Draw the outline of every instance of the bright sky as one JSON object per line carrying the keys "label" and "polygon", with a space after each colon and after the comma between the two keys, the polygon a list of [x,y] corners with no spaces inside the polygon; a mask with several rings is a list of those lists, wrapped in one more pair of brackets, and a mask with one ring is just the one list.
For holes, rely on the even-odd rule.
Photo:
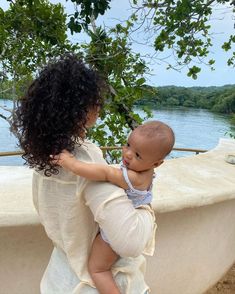
{"label": "bright sky", "polygon": [[[228,53],[226,53],[220,48],[224,41],[228,40],[229,36],[235,33],[235,16],[232,12],[232,9],[224,9],[224,6],[217,6],[214,10],[214,15],[211,21],[213,35],[212,36],[214,46],[211,49],[210,58],[216,59],[215,70],[211,71],[208,67],[202,64],[200,65],[202,69],[197,80],[187,77],[187,69],[182,70],[180,73],[173,70],[166,70],[166,64],[156,60],[152,61],[151,70],[151,75],[146,75],[147,83],[156,86],[171,85],[191,87],[192,86],[219,86],[227,84],[235,84],[235,68],[229,67],[227,66],[226,61],[231,55],[235,48]],[[98,20],[98,24],[110,25],[126,18],[130,15],[129,5],[129,1],[125,0],[111,0],[111,9],[102,17]],[[133,45],[133,49],[143,55],[154,53],[153,49],[137,44]],[[60,1],[56,0],[48,0],[51,2],[56,3],[61,2],[66,8],[66,13],[73,13],[73,5],[71,1],[67,2],[64,0]],[[85,35],[81,34],[70,37],[72,41],[79,42],[85,39]],[[5,10],[8,6],[8,2],[5,0],[1,0],[0,7]],[[162,58],[169,56],[169,52],[165,52],[160,56]],[[140,34],[136,37],[140,40],[144,40],[144,35]],[[167,61],[171,62],[171,57],[167,57]]]}

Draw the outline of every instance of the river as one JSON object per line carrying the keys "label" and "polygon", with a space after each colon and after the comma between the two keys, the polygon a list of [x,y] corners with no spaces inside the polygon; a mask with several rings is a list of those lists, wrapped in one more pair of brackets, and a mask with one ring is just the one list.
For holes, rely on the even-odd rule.
{"label": "river", "polygon": [[[175,132],[176,140],[175,147],[200,149],[204,149],[208,150],[213,148],[218,144],[219,138],[229,138],[229,132],[233,131],[235,134],[235,127],[230,123],[230,119],[228,115],[214,113],[201,109],[177,108],[171,109],[167,108],[165,109],[153,110],[153,119],[160,120],[170,125]],[[13,135],[9,131],[9,124],[0,117],[0,151],[13,151],[19,149],[17,146],[17,141]],[[7,157],[0,157],[0,165],[22,165],[23,161],[20,156],[11,156]],[[193,153],[185,152],[179,152],[173,151],[169,157],[191,156]],[[7,100],[0,100],[0,105],[10,108],[11,106],[11,101]],[[143,110],[137,109],[140,114],[144,116]]]}

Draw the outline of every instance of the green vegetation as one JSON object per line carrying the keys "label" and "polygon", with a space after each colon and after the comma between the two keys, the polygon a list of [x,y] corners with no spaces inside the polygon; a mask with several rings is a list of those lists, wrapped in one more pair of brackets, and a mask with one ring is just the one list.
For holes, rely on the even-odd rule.
{"label": "green vegetation", "polygon": [[12,89],[13,83],[12,81],[5,78],[3,80],[3,77],[0,81],[0,99],[12,99]]}
{"label": "green vegetation", "polygon": [[[9,8],[5,10],[0,6],[0,97],[6,98],[19,99],[27,86],[41,68],[51,57],[55,58],[65,52],[71,51],[83,58],[86,63],[99,70],[105,79],[109,87],[109,91],[102,116],[104,123],[95,132],[91,132],[91,137],[101,145],[122,145],[125,140],[126,128],[133,128],[142,121],[140,116],[133,111],[137,101],[141,106],[146,104],[197,107],[203,107],[227,113],[234,113],[234,93],[219,91],[213,88],[206,95],[201,87],[196,91],[182,88],[180,96],[175,92],[174,87],[156,89],[145,86],[145,76],[150,70],[146,61],[132,50],[132,44],[137,33],[145,31],[146,46],[153,46],[161,61],[161,51],[171,50],[175,58],[174,65],[168,63],[168,68],[181,70],[185,65],[188,69],[188,75],[195,79],[200,72],[200,62],[207,64],[212,70],[215,62],[210,56],[210,48],[216,37],[211,38],[210,20],[214,6],[220,5],[231,11],[234,10],[234,0],[212,0],[208,1],[194,0],[173,1],[169,0],[131,0],[130,15],[126,20],[109,27],[103,20],[103,27],[97,27],[96,20],[100,15],[104,15],[112,4],[112,0],[66,0],[74,6],[74,11],[68,15],[65,7],[60,3],[54,4],[48,0],[8,0]],[[227,62],[229,66],[234,66],[235,54],[233,48],[235,36],[231,35],[221,47],[231,55]],[[72,44],[68,38],[68,30],[72,34],[86,33],[88,42]],[[13,133],[17,136],[16,132],[12,127],[12,120],[15,104],[7,117],[0,111],[0,118],[6,120],[9,124]],[[148,110],[143,107],[149,116]]]}
{"label": "green vegetation", "polygon": [[[168,64],[168,69],[175,68],[180,69],[187,64],[188,68],[188,76],[196,79],[201,70],[200,63],[203,62],[213,69],[215,65],[215,60],[210,57],[210,49],[215,39],[211,33],[211,18],[214,9],[225,9],[234,13],[235,4],[234,0],[212,0],[208,1],[196,0],[183,0],[179,1],[167,0],[130,0],[130,15],[127,21],[132,28],[129,33],[137,30],[145,32],[145,39],[146,45],[152,45],[157,52],[160,53],[170,49],[175,57],[176,65]],[[76,4],[74,15],[70,17],[69,26],[72,33],[81,32],[83,28],[87,29],[92,20],[100,15],[105,14],[112,4],[112,0],[88,0],[84,1],[80,0],[67,0]],[[235,35],[231,35],[228,39],[221,47],[226,51],[230,52],[230,56],[227,61],[228,66],[235,66],[235,54],[233,46],[235,42]]]}
{"label": "green vegetation", "polygon": [[184,87],[168,86],[153,88],[149,86],[145,86],[143,90],[143,98],[138,101],[136,105],[140,106],[147,105],[152,108],[157,107],[183,107],[202,108],[226,114],[235,114],[235,85],[224,85],[226,86],[216,87],[215,86],[209,87],[192,87],[188,88]]}

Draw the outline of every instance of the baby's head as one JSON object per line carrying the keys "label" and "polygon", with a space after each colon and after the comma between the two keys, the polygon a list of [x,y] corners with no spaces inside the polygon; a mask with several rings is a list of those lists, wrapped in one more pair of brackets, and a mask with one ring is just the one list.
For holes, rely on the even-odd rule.
{"label": "baby's head", "polygon": [[173,130],[166,124],[162,122],[158,121],[151,121],[143,124],[134,129],[131,133],[128,139],[127,144],[123,149],[123,163],[130,169],[138,172],[143,171],[154,168],[158,166],[163,163],[164,159],[171,151],[175,142],[175,138]]}

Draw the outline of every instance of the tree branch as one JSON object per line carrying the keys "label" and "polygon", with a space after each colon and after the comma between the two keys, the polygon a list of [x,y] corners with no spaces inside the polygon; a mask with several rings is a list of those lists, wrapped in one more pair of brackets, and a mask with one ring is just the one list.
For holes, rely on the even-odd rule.
{"label": "tree branch", "polygon": [[3,115],[0,113],[0,117],[7,121],[8,121],[7,117]]}
{"label": "tree branch", "polygon": [[12,115],[12,111],[13,110],[6,108],[5,107],[0,105],[0,108],[6,111],[11,113]]}
{"label": "tree branch", "polygon": [[7,88],[9,89],[1,90],[1,93],[3,93],[11,90],[11,88]]}
{"label": "tree branch", "polygon": [[[119,103],[116,105],[119,113],[122,113],[125,117],[126,121],[128,125],[132,130],[136,128],[139,125],[135,119],[130,113],[130,109],[123,103]],[[110,93],[115,96],[117,96],[117,94],[114,88],[110,85],[109,84]]]}
{"label": "tree branch", "polygon": [[[138,124],[136,120],[134,118],[130,113],[130,109],[123,103],[116,103],[116,106],[119,113],[124,115],[126,121],[128,125],[132,130],[138,126]],[[94,33],[96,32],[97,28],[94,17],[95,16],[91,16],[91,19],[92,29]],[[117,93],[115,89],[109,84],[108,86],[111,94],[114,96],[117,96]]]}

